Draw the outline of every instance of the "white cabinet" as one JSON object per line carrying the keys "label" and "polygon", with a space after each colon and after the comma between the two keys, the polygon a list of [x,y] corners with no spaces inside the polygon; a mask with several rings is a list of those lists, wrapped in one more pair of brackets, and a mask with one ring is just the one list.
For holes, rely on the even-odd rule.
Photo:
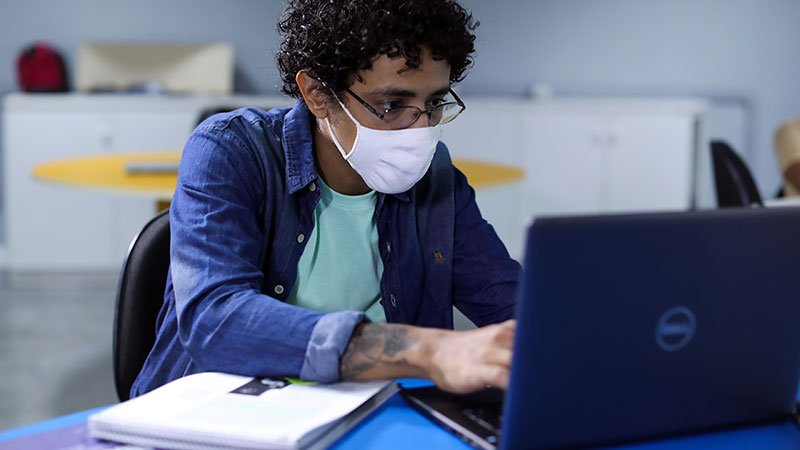
{"label": "white cabinet", "polygon": [[[48,153],[54,158],[75,156],[102,150],[110,135],[109,125],[105,118],[96,114],[83,112],[66,115],[57,113],[28,111],[20,113],[6,113],[4,131],[5,142],[4,179],[7,255],[9,268],[53,270],[60,267],[77,269],[96,268],[95,263],[108,262],[111,256],[111,245],[115,232],[112,228],[112,211],[114,207],[111,198],[86,192],[79,192],[33,180],[30,173],[33,167],[50,158],[41,156]],[[84,130],[78,134],[73,130]]]}
{"label": "white cabinet", "polygon": [[605,187],[603,206],[606,211],[688,210],[693,201],[693,174],[697,117],[689,115],[620,115],[612,121],[605,151],[608,163],[603,168],[605,177],[608,181]]}
{"label": "white cabinet", "polygon": [[[536,215],[599,213],[687,209],[711,196],[711,172],[703,126],[706,102],[694,99],[559,99],[534,101],[496,98],[466,98],[467,109],[456,121],[443,126],[443,139],[454,157],[499,163],[521,168],[527,173],[522,181],[477,189],[476,197],[484,217],[492,223],[514,257],[522,257],[525,225]],[[31,169],[38,164],[59,158],[103,152],[180,149],[203,109],[215,106],[290,106],[294,101],[284,98],[256,97],[175,97],[64,95],[17,95],[5,97],[3,136],[7,265],[12,270],[118,270],[130,239],[155,212],[153,200],[51,184],[32,178]]]}
{"label": "white cabinet", "polygon": [[202,110],[218,106],[253,106],[262,107],[285,106],[292,104],[290,99],[267,97],[158,97],[119,95],[34,95],[15,94],[5,97],[3,107],[3,149],[4,215],[6,219],[6,265],[12,272],[84,270],[110,271],[119,270],[129,243],[145,222],[155,214],[155,202],[153,198],[129,196],[76,187],[53,184],[32,178],[32,169],[38,164],[63,158],[101,153],[159,150],[180,150],[196,123]]}
{"label": "white cabinet", "polygon": [[550,114],[540,111],[526,113],[522,126],[525,131],[519,144],[520,163],[527,176],[522,182],[524,199],[521,207],[525,213],[600,213],[604,201],[607,178],[603,167],[608,164],[607,151],[611,139],[603,130],[603,119],[590,115],[577,113],[568,115],[562,113]]}
{"label": "white cabinet", "polygon": [[697,116],[691,115],[614,113],[610,114],[574,112],[550,114],[541,110],[525,115],[521,163],[530,175],[525,182],[526,190],[532,197],[529,212],[536,214],[594,213],[687,209],[692,203],[693,173]]}
{"label": "white cabinet", "polygon": [[467,158],[493,161],[521,168],[526,174],[523,180],[507,185],[477,190],[476,196],[483,215],[494,226],[514,257],[522,257],[525,225],[535,216],[677,210],[686,210],[703,201],[711,187],[711,176],[703,127],[707,102],[697,99],[557,99],[534,101],[466,98],[467,109],[457,120],[444,126],[443,140],[447,143],[454,158]]}

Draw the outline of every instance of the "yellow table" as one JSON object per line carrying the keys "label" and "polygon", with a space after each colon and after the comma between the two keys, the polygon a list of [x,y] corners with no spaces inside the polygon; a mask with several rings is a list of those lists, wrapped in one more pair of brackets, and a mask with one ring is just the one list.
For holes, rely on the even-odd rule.
{"label": "yellow table", "polygon": [[160,173],[127,173],[124,166],[130,162],[179,162],[181,152],[165,151],[163,152],[144,152],[94,155],[51,161],[36,166],[33,170],[34,176],[43,180],[77,186],[150,196],[160,200],[170,200],[175,189],[177,176],[175,172]]}
{"label": "yellow table", "polygon": [[[155,151],[112,154],[91,155],[47,162],[36,166],[33,171],[34,176],[46,181],[128,194],[139,194],[152,197],[159,202],[158,209],[162,210],[168,207],[177,183],[177,176],[176,172],[156,173],[128,173],[125,169],[126,164],[133,162],[178,162],[182,153],[174,151]],[[454,159],[454,165],[464,172],[472,186],[476,188],[502,184],[521,179],[524,175],[523,170],[498,164],[471,160]]]}

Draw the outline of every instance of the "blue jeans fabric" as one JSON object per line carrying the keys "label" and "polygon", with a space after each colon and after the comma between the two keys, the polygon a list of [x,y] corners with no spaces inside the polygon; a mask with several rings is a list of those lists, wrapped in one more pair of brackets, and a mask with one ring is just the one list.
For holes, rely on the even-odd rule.
{"label": "blue jeans fabric", "polygon": [[[157,319],[156,342],[131,390],[134,397],[179,377],[196,372],[217,371],[252,376],[290,376],[328,383],[339,380],[339,360],[357,323],[367,320],[362,311],[347,311],[323,314],[284,303],[295,282],[298,262],[314,223],[314,210],[321,195],[312,146],[313,118],[301,99],[293,108],[270,110],[244,109],[211,117],[197,127],[184,148],[170,214],[171,236],[171,262],[163,306]],[[480,327],[512,318],[520,266],[512,260],[491,226],[482,218],[465,176],[452,165],[446,146],[440,142],[428,173],[410,190],[400,194],[379,194],[376,209],[380,254],[385,267],[379,288],[387,321],[430,327],[453,328],[453,304]],[[347,256],[342,255],[342,266],[346,268]]]}

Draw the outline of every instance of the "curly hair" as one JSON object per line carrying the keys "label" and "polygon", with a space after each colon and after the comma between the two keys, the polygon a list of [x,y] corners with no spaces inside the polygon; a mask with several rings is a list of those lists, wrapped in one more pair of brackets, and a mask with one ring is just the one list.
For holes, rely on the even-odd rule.
{"label": "curly hair", "polygon": [[285,13],[278,23],[278,28],[284,37],[276,56],[283,84],[281,91],[298,99],[301,95],[294,76],[304,69],[314,78],[323,82],[337,93],[349,87],[359,70],[368,70],[376,57],[384,54],[390,57],[403,56],[407,68],[418,68],[421,62],[422,46],[429,47],[435,60],[446,60],[450,66],[450,81],[455,84],[464,78],[466,70],[472,65],[475,39],[474,31],[480,24],[472,19],[472,15],[454,0],[289,0]]}

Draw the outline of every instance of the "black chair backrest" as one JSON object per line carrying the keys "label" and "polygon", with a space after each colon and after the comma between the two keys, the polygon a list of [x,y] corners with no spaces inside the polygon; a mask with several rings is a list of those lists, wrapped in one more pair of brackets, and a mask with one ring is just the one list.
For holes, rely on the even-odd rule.
{"label": "black chair backrest", "polygon": [[128,400],[131,387],[155,342],[155,327],[158,314],[162,305],[170,259],[170,232],[168,211],[164,211],[147,223],[131,243],[121,271],[118,286],[114,321],[113,340],[113,362],[114,380],[117,394],[120,401]]}
{"label": "black chair backrest", "polygon": [[238,109],[237,107],[233,106],[217,106],[211,107],[205,109],[200,112],[196,121],[196,125],[198,125],[211,116],[217,114],[221,113],[228,112]]}
{"label": "black chair backrest", "polygon": [[762,199],[751,173],[743,161],[725,141],[712,141],[711,146],[718,207],[763,206]]}
{"label": "black chair backrest", "polygon": [[[244,106],[221,105],[217,105],[219,106],[214,106],[203,109],[199,114],[196,121],[196,125],[198,125],[211,116],[217,114],[221,113],[230,112],[241,108]],[[277,106],[263,106],[259,108],[265,110],[269,110]],[[276,107],[282,106],[286,106],[284,105],[279,105]]]}

